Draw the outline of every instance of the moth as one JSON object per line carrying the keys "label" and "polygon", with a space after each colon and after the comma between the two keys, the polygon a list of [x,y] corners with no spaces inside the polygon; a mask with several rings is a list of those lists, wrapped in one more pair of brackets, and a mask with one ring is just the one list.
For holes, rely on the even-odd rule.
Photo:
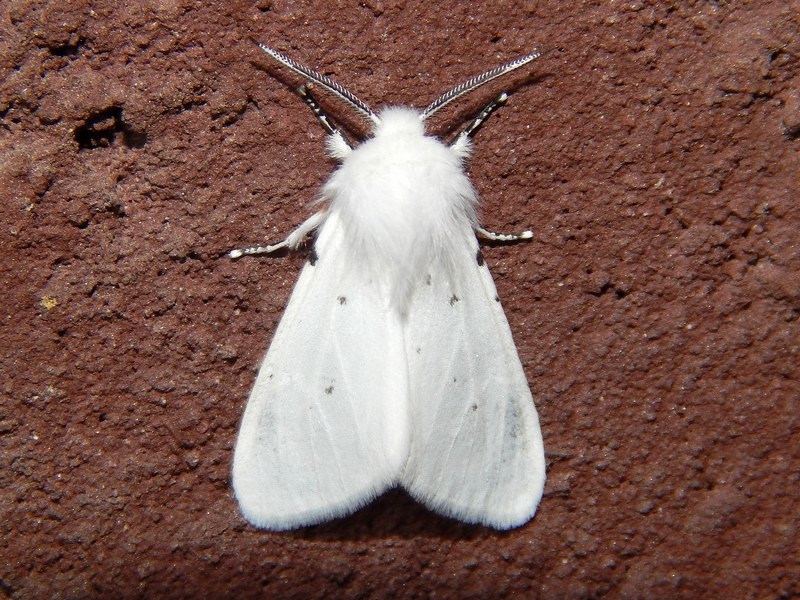
{"label": "moth", "polygon": [[[309,82],[297,91],[326,129],[328,154],[340,164],[320,192],[320,209],[280,243],[231,251],[231,258],[297,248],[312,232],[317,237],[258,374],[240,426],[233,459],[233,489],[243,515],[253,526],[275,530],[303,527],[352,513],[391,487],[399,486],[428,508],[446,516],[499,529],[518,527],[531,519],[541,499],[545,477],[543,441],[533,400],[493,280],[480,252],[477,236],[503,242],[531,238],[529,230],[517,235],[491,233],[478,225],[477,195],[464,169],[477,129],[509,96],[502,92],[447,144],[425,134],[425,120],[455,99],[540,57],[537,51],[471,78],[442,95],[423,110],[393,105],[376,112],[342,86],[273,49],[259,43],[266,55]],[[372,136],[356,146],[349,142],[311,94],[309,83],[339,98],[370,124]]]}

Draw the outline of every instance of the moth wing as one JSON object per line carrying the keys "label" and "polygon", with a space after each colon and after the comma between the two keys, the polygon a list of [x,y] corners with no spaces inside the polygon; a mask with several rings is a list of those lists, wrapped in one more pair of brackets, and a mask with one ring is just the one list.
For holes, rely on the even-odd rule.
{"label": "moth wing", "polygon": [[398,317],[389,311],[385,295],[359,270],[346,267],[347,242],[337,213],[331,212],[321,229],[315,247],[317,261],[305,265],[262,365],[241,422],[233,460],[233,488],[244,517],[255,526],[276,530],[305,526],[350,513],[396,483],[408,452],[407,372],[402,330]]}
{"label": "moth wing", "polygon": [[532,517],[541,498],[545,479],[545,465],[542,436],[528,384],[489,270],[479,257],[477,240],[470,229],[449,264],[436,264],[421,283],[412,301],[406,328],[406,348],[409,364],[409,374],[412,438],[409,458],[400,481],[411,495],[434,511],[465,521],[505,529],[521,525]]}

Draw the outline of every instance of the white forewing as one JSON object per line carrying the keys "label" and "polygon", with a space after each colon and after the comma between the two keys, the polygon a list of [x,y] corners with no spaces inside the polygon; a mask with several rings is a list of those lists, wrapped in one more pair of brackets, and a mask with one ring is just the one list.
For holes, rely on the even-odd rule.
{"label": "white forewing", "polygon": [[258,375],[243,417],[234,456],[233,487],[244,515],[253,525],[278,530],[312,524],[352,512],[395,483],[408,454],[409,439],[407,367],[400,316],[390,310],[385,295],[367,273],[344,260],[348,243],[337,213],[333,210],[324,223],[315,246],[317,261],[304,267]]}
{"label": "white forewing", "polygon": [[503,529],[521,525],[532,517],[541,498],[545,477],[543,444],[537,416],[524,372],[487,266],[478,261],[478,244],[472,231],[465,229],[452,234],[463,238],[463,243],[454,244],[450,262],[434,261],[429,273],[423,273],[409,311],[405,334],[406,351],[408,355],[412,436],[410,454],[401,479],[402,485],[418,500],[433,510],[466,521]]}

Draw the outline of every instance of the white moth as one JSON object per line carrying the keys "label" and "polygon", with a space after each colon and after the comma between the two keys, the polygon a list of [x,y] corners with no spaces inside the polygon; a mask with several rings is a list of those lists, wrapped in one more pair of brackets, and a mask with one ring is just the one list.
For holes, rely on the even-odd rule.
{"label": "white moth", "polygon": [[377,114],[345,88],[274,50],[259,44],[274,60],[343,100],[372,123],[372,137],[353,149],[304,87],[298,90],[328,132],[328,153],[341,163],[321,192],[323,208],[279,244],[231,251],[231,257],[297,247],[309,233],[317,231],[312,255],[305,265],[261,367],[241,422],[233,463],[233,487],[243,515],[252,525],[277,531],[306,526],[351,513],[388,489],[399,485],[431,510],[467,522],[505,530],[526,523],[533,515],[542,496],[545,474],[543,442],[530,391],[490,274],[482,259],[476,236],[505,241],[532,237],[529,231],[517,236],[493,234],[477,226],[477,196],[463,168],[475,130],[508,96],[501,93],[448,145],[424,134],[424,120],[450,101],[539,57],[536,52],[475,77],[444,94],[422,112],[406,107],[386,107]]}

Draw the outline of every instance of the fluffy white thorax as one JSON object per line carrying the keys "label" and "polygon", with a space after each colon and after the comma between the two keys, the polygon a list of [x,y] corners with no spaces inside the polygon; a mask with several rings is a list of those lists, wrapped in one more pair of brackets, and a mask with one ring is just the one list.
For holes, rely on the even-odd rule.
{"label": "fluffy white thorax", "polygon": [[465,151],[457,151],[426,135],[419,111],[403,107],[389,107],[381,110],[371,138],[356,148],[346,157],[323,189],[323,198],[339,216],[352,243],[350,261],[353,268],[369,270],[370,276],[380,278],[387,287],[392,305],[404,312],[413,295],[414,288],[428,271],[432,260],[449,262],[453,244],[462,242],[453,238],[476,227],[476,194],[464,171]]}

